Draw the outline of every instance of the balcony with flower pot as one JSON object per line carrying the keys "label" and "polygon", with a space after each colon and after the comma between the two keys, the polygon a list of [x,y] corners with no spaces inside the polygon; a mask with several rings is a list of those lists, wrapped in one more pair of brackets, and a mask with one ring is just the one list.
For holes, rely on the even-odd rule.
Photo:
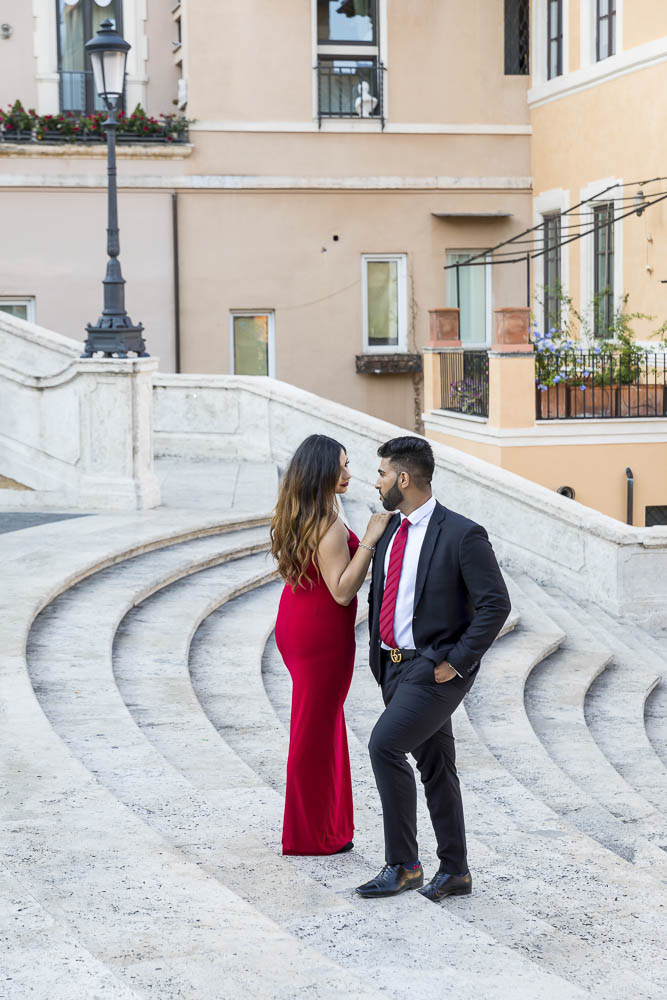
{"label": "balcony with flower pot", "polygon": [[655,350],[636,344],[627,328],[618,330],[616,338],[587,347],[553,330],[542,335],[531,322],[529,308],[495,310],[495,339],[489,351],[466,351],[458,336],[458,310],[433,310],[431,314],[431,339],[424,351],[425,404],[424,423],[426,436],[513,471],[622,521],[633,514],[627,505],[628,467],[634,471],[634,524],[643,523],[649,507],[667,507],[667,353],[657,344]]}

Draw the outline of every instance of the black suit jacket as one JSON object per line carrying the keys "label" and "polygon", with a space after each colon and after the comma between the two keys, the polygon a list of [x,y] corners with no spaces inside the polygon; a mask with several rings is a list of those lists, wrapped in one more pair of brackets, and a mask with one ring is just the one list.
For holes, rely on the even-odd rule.
{"label": "black suit jacket", "polygon": [[[416,647],[423,659],[408,669],[413,680],[433,680],[433,667],[446,659],[465,678],[473,674],[507,618],[511,607],[508,592],[486,532],[483,527],[436,502],[424,539],[417,570],[412,628]],[[384,565],[387,548],[401,521],[398,512],[389,522],[375,552],[369,598],[370,666],[378,682],[381,678],[379,614],[384,590]]]}

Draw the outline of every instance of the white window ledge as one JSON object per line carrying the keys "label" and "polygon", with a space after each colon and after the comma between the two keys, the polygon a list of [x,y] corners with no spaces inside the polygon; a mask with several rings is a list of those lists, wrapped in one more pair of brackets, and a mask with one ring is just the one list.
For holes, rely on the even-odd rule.
{"label": "white window ledge", "polygon": [[531,88],[528,92],[528,105],[532,109],[555,100],[563,98],[624,75],[667,61],[667,35],[647,43],[614,55],[569,73],[560,76]]}

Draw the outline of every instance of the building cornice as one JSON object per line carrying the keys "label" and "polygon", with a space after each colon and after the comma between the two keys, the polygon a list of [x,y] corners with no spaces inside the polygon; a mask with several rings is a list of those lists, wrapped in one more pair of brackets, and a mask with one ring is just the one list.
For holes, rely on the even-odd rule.
{"label": "building cornice", "polygon": [[545,104],[571,96],[623,76],[667,61],[667,35],[615,55],[532,87],[528,92],[528,106],[533,110]]}
{"label": "building cornice", "polygon": [[562,419],[536,422],[533,426],[521,428],[501,428],[490,426],[485,418],[441,411],[430,411],[422,415],[426,431],[442,434],[493,447],[511,448],[596,445],[661,444],[667,442],[667,420],[663,418],[608,418]]}
{"label": "building cornice", "polygon": [[[532,191],[532,178],[523,176],[511,177],[458,177],[436,176],[412,177],[392,176],[344,177],[317,177],[282,175],[273,176],[255,175],[120,175],[117,182],[120,188],[147,188],[196,191],[230,190],[367,191],[401,190],[406,191]],[[34,174],[0,173],[0,188],[106,188],[106,174],[92,173],[86,174]]]}
{"label": "building cornice", "polygon": [[191,131],[208,132],[275,133],[320,133],[324,132],[345,133],[377,133],[382,131],[386,134],[487,135],[514,135],[531,136],[533,127],[529,124],[477,123],[386,123],[383,130],[379,120],[329,119],[318,125],[318,121],[223,121],[201,120],[190,126]]}

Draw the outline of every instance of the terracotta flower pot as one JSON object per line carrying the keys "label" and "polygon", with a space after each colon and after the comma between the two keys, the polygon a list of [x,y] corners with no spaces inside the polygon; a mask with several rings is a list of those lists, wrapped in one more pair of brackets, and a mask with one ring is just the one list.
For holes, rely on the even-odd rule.
{"label": "terracotta flower pot", "polygon": [[[574,418],[579,417],[615,417],[616,397],[617,386],[602,386],[584,382],[576,386],[570,386],[569,391],[570,416]],[[581,384],[586,385],[584,390],[580,389]]]}
{"label": "terracotta flower pot", "polygon": [[661,416],[665,415],[665,385],[641,385],[619,386],[617,390],[618,397],[617,402],[617,416],[622,417],[639,417],[644,416],[648,417]]}

